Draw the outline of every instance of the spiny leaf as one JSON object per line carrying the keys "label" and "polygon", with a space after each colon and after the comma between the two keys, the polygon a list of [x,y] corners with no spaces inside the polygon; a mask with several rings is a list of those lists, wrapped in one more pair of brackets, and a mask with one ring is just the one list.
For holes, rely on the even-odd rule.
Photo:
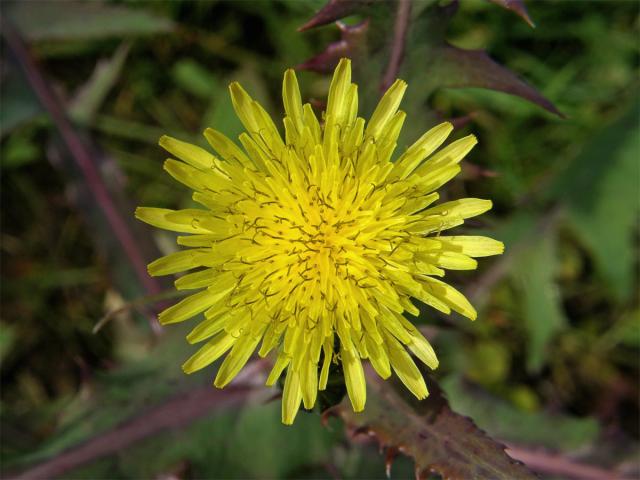
{"label": "spiny leaf", "polygon": [[448,44],[429,49],[430,54],[427,60],[432,77],[430,82],[440,87],[457,88],[475,87],[488,89],[502,92],[520,97],[540,106],[550,112],[562,117],[562,113],[547,99],[539,93],[536,89],[525,82],[507,68],[499,64],[489,57],[487,53],[481,50],[467,50],[458,48]]}
{"label": "spiny leaf", "polygon": [[491,439],[469,419],[453,412],[438,385],[430,378],[426,378],[430,393],[427,399],[420,401],[414,398],[396,378],[386,381],[380,380],[369,368],[368,372],[368,395],[366,409],[359,414],[354,413],[347,399],[326,413],[339,416],[355,434],[366,433],[377,438],[381,446],[392,450],[388,462],[399,451],[414,459],[417,478],[425,478],[431,473],[437,473],[448,479],[534,479],[533,474],[522,464],[510,458],[504,451],[504,446]]}
{"label": "spiny leaf", "polygon": [[298,29],[298,31],[304,31],[316,27],[328,24],[346,17],[355,13],[363,13],[371,4],[376,3],[374,0],[329,0],[326,5],[319,10],[312,18]]}
{"label": "spiny leaf", "polygon": [[366,39],[370,21],[366,20],[356,25],[352,26],[345,25],[341,22],[336,22],[341,34],[341,39],[328,45],[324,51],[296,67],[301,70],[308,70],[315,71],[319,73],[329,73],[333,71],[341,58],[346,57],[352,58],[362,56],[366,51]]}
{"label": "spiny leaf", "polygon": [[535,28],[535,24],[531,19],[529,15],[523,0],[487,0],[506,9],[510,10],[523,19],[527,24],[533,28]]}
{"label": "spiny leaf", "polygon": [[[405,106],[409,103],[420,107],[438,88],[483,88],[502,92],[523,98],[561,117],[562,113],[536,89],[525,82],[507,68],[494,61],[483,50],[467,50],[455,47],[446,42],[447,27],[457,10],[458,2],[451,2],[443,6],[432,0],[412,2],[411,24],[408,32],[407,43],[413,47],[406,52],[404,64],[399,73],[411,86],[406,99]],[[330,72],[341,55],[354,57],[366,55],[367,71],[360,71],[368,80],[382,74],[389,52],[390,39],[393,31],[395,2],[379,1],[331,0],[311,21],[304,25],[304,29],[327,23],[354,13],[365,15],[371,22],[370,31],[376,35],[365,35],[359,30],[345,31],[346,26],[341,26],[342,36],[340,41],[332,44],[322,53],[301,65],[302,68],[323,72]],[[505,6],[517,11],[519,2],[515,0],[495,0]],[[362,85],[361,98],[367,102],[367,83]],[[415,111],[406,111],[413,116],[420,115]]]}

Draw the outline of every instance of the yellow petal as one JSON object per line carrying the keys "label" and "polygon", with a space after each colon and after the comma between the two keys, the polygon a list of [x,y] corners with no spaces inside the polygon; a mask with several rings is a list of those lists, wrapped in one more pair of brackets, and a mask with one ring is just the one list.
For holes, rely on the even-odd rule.
{"label": "yellow petal", "polygon": [[238,82],[233,82],[229,87],[235,112],[245,127],[247,131],[256,142],[259,142],[267,148],[273,151],[269,152],[276,156],[280,153],[272,149],[279,149],[283,144],[282,140],[271,118],[261,106],[258,102],[254,101]]}
{"label": "yellow petal", "polygon": [[433,127],[422,136],[412,145],[407,150],[397,161],[394,167],[393,174],[393,178],[398,178],[403,179],[413,172],[417,166],[444,142],[453,129],[453,124],[446,122]]}
{"label": "yellow petal", "polygon": [[167,135],[163,135],[159,141],[159,145],[173,155],[196,168],[203,170],[207,170],[211,168],[214,163],[214,156],[210,153],[198,146],[185,142],[176,139]]}
{"label": "yellow petal", "polygon": [[358,111],[358,86],[352,83],[347,93],[347,104],[348,104],[346,117],[345,122],[346,125],[350,125],[356,120]]}
{"label": "yellow petal", "polygon": [[162,166],[174,179],[196,191],[204,190],[205,186],[203,183],[200,175],[201,171],[183,162],[170,159],[167,159]]}
{"label": "yellow petal", "polygon": [[428,391],[422,375],[412,359],[399,342],[390,335],[385,333],[385,342],[387,346],[391,365],[395,373],[405,386],[419,399],[425,399],[428,395]]}
{"label": "yellow petal", "polygon": [[477,261],[470,257],[461,253],[449,251],[445,251],[437,252],[423,256],[424,260],[442,268],[453,270],[472,270],[477,268]]}
{"label": "yellow petal", "polygon": [[374,369],[382,379],[387,379],[391,374],[391,369],[388,356],[383,346],[376,343],[368,334],[364,338],[367,349],[369,355],[369,359]]}
{"label": "yellow petal", "polygon": [[350,59],[342,58],[335,70],[329,90],[326,112],[327,116],[331,116],[337,124],[342,124],[349,112],[350,104],[348,97],[351,83],[351,64]]}
{"label": "yellow petal", "polygon": [[[403,125],[406,118],[406,113],[402,111],[397,111],[388,123],[383,134],[382,134],[377,146],[379,151],[378,158],[378,162],[383,163],[388,162],[396,146],[396,143]],[[393,167],[391,165],[389,169],[390,171]]]}
{"label": "yellow petal", "polygon": [[259,130],[258,120],[252,107],[253,100],[238,82],[232,82],[229,86],[233,107],[238,117],[249,133],[253,134]]}
{"label": "yellow petal", "polygon": [[321,129],[317,118],[310,104],[307,103],[303,105],[303,113],[305,125],[308,128],[311,135],[314,143],[319,143],[321,138]]}
{"label": "yellow petal", "polygon": [[216,316],[207,318],[199,324],[188,334],[186,338],[189,343],[194,344],[206,339],[224,330],[229,320],[230,316],[226,314]]}
{"label": "yellow petal", "polygon": [[[392,314],[387,314],[381,317],[380,322],[387,330],[390,333],[404,344],[411,342],[411,337],[400,321],[396,317],[396,315]],[[397,315],[400,317],[403,315]]]}
{"label": "yellow petal", "polygon": [[459,163],[466,155],[477,143],[477,138],[473,135],[469,135],[452,143],[428,159],[416,172],[416,174],[421,176],[426,174],[430,170]]}
{"label": "yellow petal", "polygon": [[290,361],[290,356],[286,355],[284,352],[280,352],[274,365],[269,375],[265,384],[268,386],[273,386],[280,377],[285,368],[289,365]]}
{"label": "yellow petal", "polygon": [[283,101],[286,114],[290,119],[298,134],[301,135],[304,127],[302,105],[300,92],[297,79],[293,69],[289,69],[285,72],[283,84]]}
{"label": "yellow petal", "polygon": [[461,169],[459,165],[456,164],[450,165],[433,169],[429,169],[421,178],[420,191],[425,193],[432,192],[448,182],[460,173]]}
{"label": "yellow petal", "polygon": [[300,382],[299,373],[290,368],[287,371],[283,393],[282,404],[282,422],[286,425],[291,425],[295,419],[302,399],[302,394],[300,386]]}
{"label": "yellow petal", "polygon": [[236,144],[223,134],[220,132],[211,128],[207,128],[204,132],[204,136],[215,151],[225,159],[230,162],[235,161],[245,166],[251,166],[252,164],[248,157],[245,154]]}
{"label": "yellow petal", "polygon": [[197,249],[190,249],[186,250],[183,250],[167,255],[156,260],[148,265],[148,271],[151,276],[158,276],[181,272],[187,270],[203,265],[202,261],[209,252]]}
{"label": "yellow petal", "polygon": [[341,356],[344,369],[345,383],[349,397],[355,412],[359,412],[363,410],[366,402],[366,385],[363,368],[360,359],[354,351],[341,348]]}
{"label": "yellow petal", "polygon": [[431,216],[440,215],[444,217],[464,219],[470,218],[484,213],[492,208],[492,202],[488,200],[473,198],[464,198],[462,199],[446,202],[431,208],[425,211],[425,216]]}
{"label": "yellow petal", "polygon": [[431,294],[439,299],[455,311],[463,315],[472,320],[475,320],[477,316],[477,312],[463,294],[450,285],[439,280],[429,277],[424,277],[424,283],[425,287]]}
{"label": "yellow petal", "polygon": [[204,290],[196,293],[185,298],[179,302],[160,313],[158,317],[159,322],[164,325],[183,321],[192,317],[202,312],[208,308],[222,296],[219,292],[212,292],[208,290]]}
{"label": "yellow petal", "polygon": [[328,337],[326,338],[323,344],[323,353],[324,357],[318,386],[318,390],[325,390],[327,385],[328,378],[330,366],[333,358],[333,333]]}
{"label": "yellow petal", "polygon": [[474,257],[482,257],[500,254],[504,253],[504,243],[487,237],[479,236],[440,236],[437,240],[441,242],[444,247]]}
{"label": "yellow petal", "polygon": [[231,351],[226,357],[219,369],[215,379],[214,384],[217,388],[224,388],[237,374],[247,362],[255,350],[261,337],[261,331],[260,334],[255,336],[250,334],[245,334],[236,341]]}
{"label": "yellow petal", "polygon": [[318,365],[308,360],[303,363],[301,370],[300,371],[301,385],[301,389],[304,407],[307,409],[312,409],[316,401],[318,389]]}
{"label": "yellow petal", "polygon": [[413,342],[407,345],[407,346],[412,353],[417,357],[426,365],[435,370],[439,364],[436,354],[429,342],[420,334],[413,336]]}
{"label": "yellow petal", "polygon": [[236,340],[233,336],[225,332],[218,335],[204,345],[191,357],[182,366],[184,372],[188,374],[192,373],[205,367],[219,358],[233,345]]}
{"label": "yellow petal", "polygon": [[418,329],[407,319],[403,318],[403,324],[410,334],[412,338],[412,340],[407,346],[412,353],[428,366],[432,369],[436,369],[439,363],[436,355],[431,345]]}
{"label": "yellow petal", "polygon": [[[178,236],[176,240],[177,244],[182,246],[199,248],[202,247],[213,247],[216,242],[221,239],[221,235],[217,234],[203,234],[199,235]],[[225,237],[222,237],[223,240],[229,234],[225,234]]]}
{"label": "yellow petal", "polygon": [[395,114],[399,106],[407,86],[405,81],[398,79],[391,86],[382,97],[371,118],[365,131],[365,137],[369,137],[378,138],[384,130],[388,123]]}
{"label": "yellow petal", "polygon": [[175,210],[147,207],[138,207],[135,212],[135,216],[140,220],[153,226],[167,230],[188,233],[208,233],[208,231],[197,224],[190,222],[189,223],[177,222],[174,220],[169,220],[166,216],[175,212]]}

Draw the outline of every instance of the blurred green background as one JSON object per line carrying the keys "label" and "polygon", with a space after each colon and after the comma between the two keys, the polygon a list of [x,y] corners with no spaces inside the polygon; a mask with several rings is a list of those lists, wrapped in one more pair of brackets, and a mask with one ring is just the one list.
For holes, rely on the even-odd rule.
{"label": "blurred green background", "polygon": [[[480,138],[461,175],[446,190],[452,197],[477,196],[494,200],[494,211],[469,228],[505,241],[506,255],[481,261],[479,271],[451,276],[479,308],[479,318],[473,324],[459,317],[445,319],[426,309],[421,318],[442,361],[436,374],[456,411],[471,416],[480,427],[504,442],[534,449],[546,449],[631,476],[638,475],[640,315],[638,300],[639,123],[638,114],[639,10],[636,1],[531,1],[527,5],[535,30],[509,11],[485,0],[463,0],[446,31],[446,39],[458,47],[483,50],[533,85],[564,114],[564,119],[520,98],[488,90],[439,88],[405,108],[425,112],[424,119],[471,117],[453,136],[475,133]],[[100,208],[95,186],[87,182],[3,38],[0,117],[2,226],[1,413],[3,472],[17,472],[108,431],[127,418],[145,423],[149,407],[210,384],[210,369],[185,379],[179,367],[190,351],[180,327],[157,333],[148,323],[154,308]],[[324,3],[320,1],[29,2],[2,2],[3,14],[28,44],[40,73],[68,111],[75,135],[91,147],[91,161],[102,174],[113,201],[146,261],[175,249],[172,234],[145,229],[131,220],[134,205],[182,208],[191,205],[190,194],[161,170],[165,154],[156,143],[162,133],[202,144],[201,131],[210,125],[234,138],[241,130],[226,92],[229,81],[238,80],[277,118],[281,116],[280,90],[283,70],[303,63],[340,37],[334,24],[304,32],[296,32]],[[349,440],[338,420],[323,428],[318,415],[301,413],[292,428],[279,424],[279,402],[258,398],[231,408],[211,408],[195,420],[132,442],[114,453],[63,474],[75,478],[384,478],[384,459],[372,444]],[[412,36],[406,48],[409,91],[434,74],[427,54],[418,64],[411,52],[420,52],[421,39]],[[312,71],[298,74],[305,99],[325,99],[329,77]],[[409,459],[397,459],[392,478],[412,478],[414,469]],[[370,106],[379,81],[357,73],[354,80],[370,93]],[[413,124],[399,151],[432,124]],[[117,311],[95,335],[91,330],[106,313]],[[171,288],[167,283],[155,285],[156,293]],[[374,37],[379,23],[373,22],[368,33]],[[364,16],[346,19],[352,25]]]}

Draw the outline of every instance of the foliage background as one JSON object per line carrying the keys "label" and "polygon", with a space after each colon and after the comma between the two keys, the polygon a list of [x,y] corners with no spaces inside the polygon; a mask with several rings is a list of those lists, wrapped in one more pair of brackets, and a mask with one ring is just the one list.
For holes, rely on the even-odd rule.
{"label": "foliage background", "polygon": [[[527,4],[535,29],[507,10],[482,0],[463,0],[446,31],[447,40],[461,48],[486,49],[492,57],[529,81],[565,115],[563,119],[519,98],[481,89],[441,89],[407,107],[444,118],[472,117],[455,135],[474,132],[480,140],[450,194],[489,197],[496,204],[489,218],[476,226],[507,243],[505,257],[480,261],[480,271],[455,277],[480,307],[479,320],[472,324],[460,318],[444,319],[427,310],[422,317],[442,361],[436,375],[455,410],[468,415],[495,438],[536,451],[539,447],[632,477],[638,475],[640,311],[638,301],[639,124],[638,119],[639,4],[632,1],[532,1]],[[18,471],[110,429],[126,418],[143,418],[150,405],[210,382],[210,370],[186,379],[178,367],[189,351],[179,327],[158,336],[150,326],[143,303],[125,305],[146,295],[100,212],[93,185],[87,184],[3,41],[0,112],[2,227],[2,303],[0,339],[3,471]],[[281,75],[286,67],[302,64],[340,36],[334,24],[301,33],[295,31],[324,4],[319,1],[30,2],[2,3],[2,9],[31,46],[42,73],[65,103],[77,134],[94,146],[93,157],[123,214],[130,217],[134,205],[189,207],[189,194],[162,172],[163,153],[155,143],[163,133],[202,143],[199,134],[209,124],[233,137],[241,130],[227,95],[226,84],[237,79],[278,118]],[[279,423],[279,404],[261,398],[231,409],[213,409],[191,424],[162,432],[66,474],[76,478],[384,478],[384,458],[364,439],[351,440],[337,420],[324,429],[316,414],[301,414],[292,428]],[[131,225],[147,259],[172,248],[172,236]],[[427,56],[422,63],[410,55],[422,45],[413,37],[407,46],[410,90],[434,74]],[[328,76],[310,72],[298,75],[306,98],[325,98]],[[394,478],[413,476],[412,462],[399,457],[391,471]],[[95,335],[92,328],[105,313],[126,306]],[[377,88],[378,79],[355,77],[355,82]],[[347,18],[352,25],[363,17]]]}

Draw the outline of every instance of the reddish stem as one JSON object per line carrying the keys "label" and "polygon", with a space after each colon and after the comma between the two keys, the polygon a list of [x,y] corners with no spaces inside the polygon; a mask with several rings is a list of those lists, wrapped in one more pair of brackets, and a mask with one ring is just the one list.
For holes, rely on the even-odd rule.
{"label": "reddish stem", "polygon": [[407,34],[409,25],[411,10],[411,0],[398,0],[397,12],[394,27],[394,33],[389,62],[381,83],[380,88],[382,92],[386,91],[396,78],[397,78],[404,55]]}

